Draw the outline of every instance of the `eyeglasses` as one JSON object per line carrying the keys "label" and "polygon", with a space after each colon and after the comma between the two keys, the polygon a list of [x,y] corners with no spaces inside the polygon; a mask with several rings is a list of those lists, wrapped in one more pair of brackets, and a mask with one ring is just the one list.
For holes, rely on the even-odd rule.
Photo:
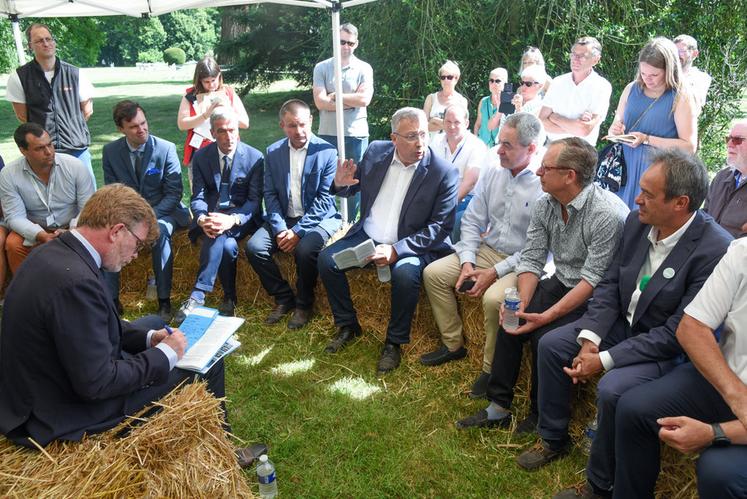
{"label": "eyeglasses", "polygon": [[725,141],[727,145],[731,142],[736,146],[738,146],[742,144],[745,139],[747,139],[747,137],[733,136],[725,136]]}
{"label": "eyeglasses", "polygon": [[438,77],[442,80],[452,80],[457,78],[456,76],[452,75],[441,75]]}
{"label": "eyeglasses", "polygon": [[55,38],[47,37],[44,38],[33,41],[32,40],[32,44],[37,45],[49,44],[53,44],[57,42],[56,41]]}
{"label": "eyeglasses", "polygon": [[540,169],[544,171],[559,170],[573,170],[573,168],[569,167],[549,166],[544,163],[541,163],[540,167],[538,170]]}
{"label": "eyeglasses", "polygon": [[124,225],[124,226],[129,233],[136,239],[137,243],[136,250],[138,253],[142,251],[146,248],[151,246],[144,241],[140,238],[126,225]]}
{"label": "eyeglasses", "polygon": [[541,84],[539,82],[525,81],[521,81],[519,84],[519,86],[523,86],[530,87],[530,89],[533,85],[537,85]]}
{"label": "eyeglasses", "polygon": [[501,79],[497,79],[489,78],[489,83],[493,83],[498,84],[502,83],[502,81]]}
{"label": "eyeglasses", "polygon": [[343,46],[347,45],[351,47],[355,46],[357,42],[357,41],[342,40],[341,38],[340,42],[341,46]]}
{"label": "eyeglasses", "polygon": [[573,52],[570,52],[569,55],[570,59],[575,60],[583,60],[587,59],[591,57],[591,54],[581,54]]}
{"label": "eyeglasses", "polygon": [[409,142],[415,142],[419,140],[425,140],[427,136],[427,132],[421,131],[419,132],[414,132],[404,135],[397,132],[393,132],[393,134],[401,137],[405,140]]}

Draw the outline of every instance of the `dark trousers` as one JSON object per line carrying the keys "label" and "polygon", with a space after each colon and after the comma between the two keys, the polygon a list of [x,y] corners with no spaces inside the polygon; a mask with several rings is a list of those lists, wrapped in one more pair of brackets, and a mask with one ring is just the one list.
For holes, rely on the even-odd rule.
{"label": "dark trousers", "polygon": [[[522,359],[523,344],[530,340],[532,349],[531,389],[530,388],[531,413],[536,415],[538,411],[537,398],[537,351],[539,340],[548,332],[556,328],[574,321],[580,318],[586,310],[585,303],[553,322],[528,333],[520,335],[512,335],[505,332],[501,326],[498,330],[495,349],[487,391],[487,398],[507,409],[511,407],[514,394],[514,388],[519,375]],[[529,305],[525,307],[525,312],[532,313],[541,313],[548,309],[556,303],[572,289],[565,286],[554,276],[547,279],[540,280]]]}
{"label": "dark trousers", "polygon": [[[616,455],[615,477],[613,493],[615,498],[653,498],[655,485],[660,469],[660,447],[658,418],[672,416],[687,416],[706,423],[731,421],[736,418],[724,400],[708,381],[698,372],[694,365],[688,363],[679,366],[661,378],[629,390],[620,399],[617,406],[615,439]],[[747,498],[747,445],[734,445],[727,448],[707,448],[701,455],[697,465],[698,489],[701,498]]]}
{"label": "dark trousers", "polygon": [[[555,449],[563,446],[568,440],[568,426],[571,414],[572,379],[563,371],[563,367],[569,367],[580,349],[576,339],[578,335],[576,321],[549,332],[539,342],[537,367],[538,371],[539,418],[538,429],[540,436]],[[597,385],[597,395],[596,399],[598,428],[592,444],[587,473],[591,481],[598,489],[608,490],[612,489],[615,463],[615,413],[619,397],[633,387],[661,377],[674,367],[675,360],[659,362],[648,362],[613,368],[601,377]],[[606,336],[600,346],[601,352],[631,336],[630,326],[621,318]]]}
{"label": "dark trousers", "polygon": [[220,279],[224,292],[224,297],[236,301],[236,265],[239,252],[239,241],[257,229],[253,219],[240,227],[235,227],[214,238],[210,238],[204,235],[201,238],[200,264],[195,288],[207,293],[213,290],[216,278]]}
{"label": "dark trousers", "polygon": [[[396,344],[409,343],[411,323],[418,301],[423,269],[427,263],[422,258],[413,256],[400,259],[390,266],[391,274],[391,314],[386,337],[388,342]],[[354,234],[337,241],[320,252],[318,263],[319,274],[325,287],[336,327],[358,325],[357,315],[351,298],[348,281],[344,270],[338,269],[332,257],[333,254],[347,248],[355,246],[370,238],[364,231],[360,230]]]}
{"label": "dark trousers", "polygon": [[[151,249],[152,259],[152,263],[157,289],[157,295],[159,299],[166,299],[170,298],[172,286],[173,264],[173,257],[171,241],[171,237],[177,224],[175,219],[170,216],[158,219],[159,237],[156,243]],[[120,273],[104,272],[104,276],[107,282],[107,285],[114,299],[119,299],[120,281]]]}
{"label": "dark trousers", "polygon": [[[246,242],[246,253],[250,264],[259,277],[261,283],[264,288],[274,299],[277,304],[308,310],[312,308],[314,301],[314,290],[318,276],[317,261],[319,253],[330,236],[325,230],[318,226],[304,235],[294,249],[293,254],[295,260],[297,277],[296,288],[297,292],[295,296],[288,282],[283,277],[273,257],[279,249],[269,224],[265,224]],[[287,227],[293,227],[299,219],[286,219]]]}

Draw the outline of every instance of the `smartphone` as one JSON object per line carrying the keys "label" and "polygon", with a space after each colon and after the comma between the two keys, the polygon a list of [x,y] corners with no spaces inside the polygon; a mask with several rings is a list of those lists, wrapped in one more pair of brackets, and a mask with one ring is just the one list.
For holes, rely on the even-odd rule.
{"label": "smartphone", "polygon": [[[515,113],[515,107],[512,101],[515,94],[512,90],[505,89],[501,94],[501,100],[498,111],[502,113],[507,115]],[[508,87],[509,83],[505,85]]]}
{"label": "smartphone", "polygon": [[464,293],[473,288],[475,284],[476,280],[464,280],[458,289],[458,292],[463,293]]}

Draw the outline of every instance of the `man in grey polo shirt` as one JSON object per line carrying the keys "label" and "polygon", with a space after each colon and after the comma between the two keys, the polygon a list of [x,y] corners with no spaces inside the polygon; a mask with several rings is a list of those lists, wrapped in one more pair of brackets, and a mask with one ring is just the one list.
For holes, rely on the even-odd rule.
{"label": "man in grey polo shirt", "polygon": [[[359,164],[368,145],[368,128],[366,107],[370,104],[373,93],[373,71],[370,65],[354,56],[354,52],[358,45],[358,30],[353,24],[345,23],[340,28],[341,58],[344,120],[345,152],[347,158],[352,158],[356,164]],[[320,113],[319,137],[337,147],[337,132],[335,112],[335,103],[338,96],[335,95],[334,64],[333,57],[316,64],[313,74],[313,90],[314,102]],[[360,194],[347,199],[348,219],[352,221],[357,217]]]}
{"label": "man in grey polo shirt", "polygon": [[[510,409],[521,364],[523,346],[526,341],[531,341],[533,357],[529,415],[516,428],[517,433],[534,432],[538,418],[537,391],[537,346],[543,335],[556,328],[579,319],[584,313],[594,288],[602,279],[618,246],[628,209],[620,199],[593,183],[597,160],[596,150],[582,138],[568,137],[551,143],[537,172],[546,195],[540,198],[535,205],[527,233],[527,241],[516,269],[520,304],[517,314],[520,320],[519,328],[508,333],[502,325],[498,330],[495,349],[486,396],[491,402],[487,408],[457,422],[457,428],[501,426],[506,427],[512,422]],[[540,280],[549,253],[553,254],[556,270],[552,277]]]}

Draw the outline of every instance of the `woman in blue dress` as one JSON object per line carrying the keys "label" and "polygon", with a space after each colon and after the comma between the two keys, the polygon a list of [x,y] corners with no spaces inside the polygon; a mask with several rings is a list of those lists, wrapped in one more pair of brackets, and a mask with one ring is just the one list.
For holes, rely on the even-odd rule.
{"label": "woman in blue dress", "polygon": [[622,94],[615,115],[615,119],[609,129],[608,135],[630,134],[636,138],[632,143],[622,145],[626,165],[627,181],[617,194],[632,209],[638,208],[635,201],[640,192],[639,180],[648,167],[651,148],[679,148],[688,152],[695,152],[697,145],[697,117],[696,106],[683,81],[676,47],[672,41],[663,37],[653,39],[644,46],[639,55],[636,79],[627,85]]}

